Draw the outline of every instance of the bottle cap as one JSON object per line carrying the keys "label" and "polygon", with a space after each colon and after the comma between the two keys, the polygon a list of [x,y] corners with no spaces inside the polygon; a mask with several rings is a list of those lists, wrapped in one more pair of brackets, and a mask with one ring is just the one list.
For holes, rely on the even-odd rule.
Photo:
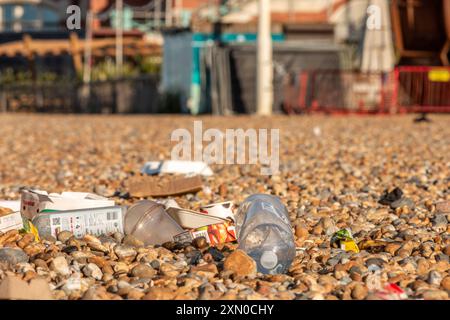
{"label": "bottle cap", "polygon": [[274,252],[270,251],[264,251],[261,257],[260,262],[262,266],[266,269],[272,269],[276,266],[278,262],[278,258],[276,254]]}

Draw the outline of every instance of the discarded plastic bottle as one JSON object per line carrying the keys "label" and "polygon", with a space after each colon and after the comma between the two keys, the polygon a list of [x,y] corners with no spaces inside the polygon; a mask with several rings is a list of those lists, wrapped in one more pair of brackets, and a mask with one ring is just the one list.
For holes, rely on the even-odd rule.
{"label": "discarded plastic bottle", "polygon": [[265,274],[278,274],[287,272],[295,256],[295,249],[294,238],[289,220],[289,216],[286,208],[277,197],[269,195],[257,194],[249,197],[241,204],[236,216],[236,228],[239,245],[239,249],[243,250],[256,261],[257,265],[258,271]]}

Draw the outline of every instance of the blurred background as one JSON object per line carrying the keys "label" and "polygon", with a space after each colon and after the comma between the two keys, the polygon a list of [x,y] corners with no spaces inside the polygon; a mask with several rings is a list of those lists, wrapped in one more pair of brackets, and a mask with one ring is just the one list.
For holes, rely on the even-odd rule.
{"label": "blurred background", "polygon": [[179,0],[57,0],[0,0],[0,112],[107,113],[178,113],[223,115],[246,113],[270,114],[275,113],[299,114],[308,113],[362,113],[366,114],[450,112],[450,0]]}

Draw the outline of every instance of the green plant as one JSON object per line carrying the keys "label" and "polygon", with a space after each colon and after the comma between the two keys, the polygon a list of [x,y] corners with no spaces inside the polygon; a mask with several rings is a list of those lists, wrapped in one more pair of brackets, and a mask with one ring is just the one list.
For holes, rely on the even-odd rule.
{"label": "green plant", "polygon": [[[104,60],[94,65],[92,69],[92,81],[104,81],[117,78],[119,74],[114,59],[108,57]],[[132,64],[127,62],[123,64],[121,75],[122,78],[133,77],[139,75],[139,69]]]}
{"label": "green plant", "polygon": [[162,57],[160,56],[147,56],[143,57],[138,57],[137,60],[138,63],[142,74],[159,74],[161,70],[162,62]]}

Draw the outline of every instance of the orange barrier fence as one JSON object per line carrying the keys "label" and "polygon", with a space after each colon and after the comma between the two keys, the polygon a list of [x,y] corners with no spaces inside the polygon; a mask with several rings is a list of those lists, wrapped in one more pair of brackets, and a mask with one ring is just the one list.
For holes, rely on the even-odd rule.
{"label": "orange barrier fence", "polygon": [[368,73],[338,70],[319,70],[302,72],[288,83],[285,88],[284,108],[287,113],[320,113],[343,114],[351,113],[362,114],[382,114],[436,112],[450,112],[450,68],[416,67],[398,67],[392,73]]}
{"label": "orange barrier fence", "polygon": [[397,107],[400,113],[412,112],[429,112],[433,113],[444,112],[450,112],[450,68],[446,67],[405,66],[395,68],[394,73],[395,81],[393,100]]}

